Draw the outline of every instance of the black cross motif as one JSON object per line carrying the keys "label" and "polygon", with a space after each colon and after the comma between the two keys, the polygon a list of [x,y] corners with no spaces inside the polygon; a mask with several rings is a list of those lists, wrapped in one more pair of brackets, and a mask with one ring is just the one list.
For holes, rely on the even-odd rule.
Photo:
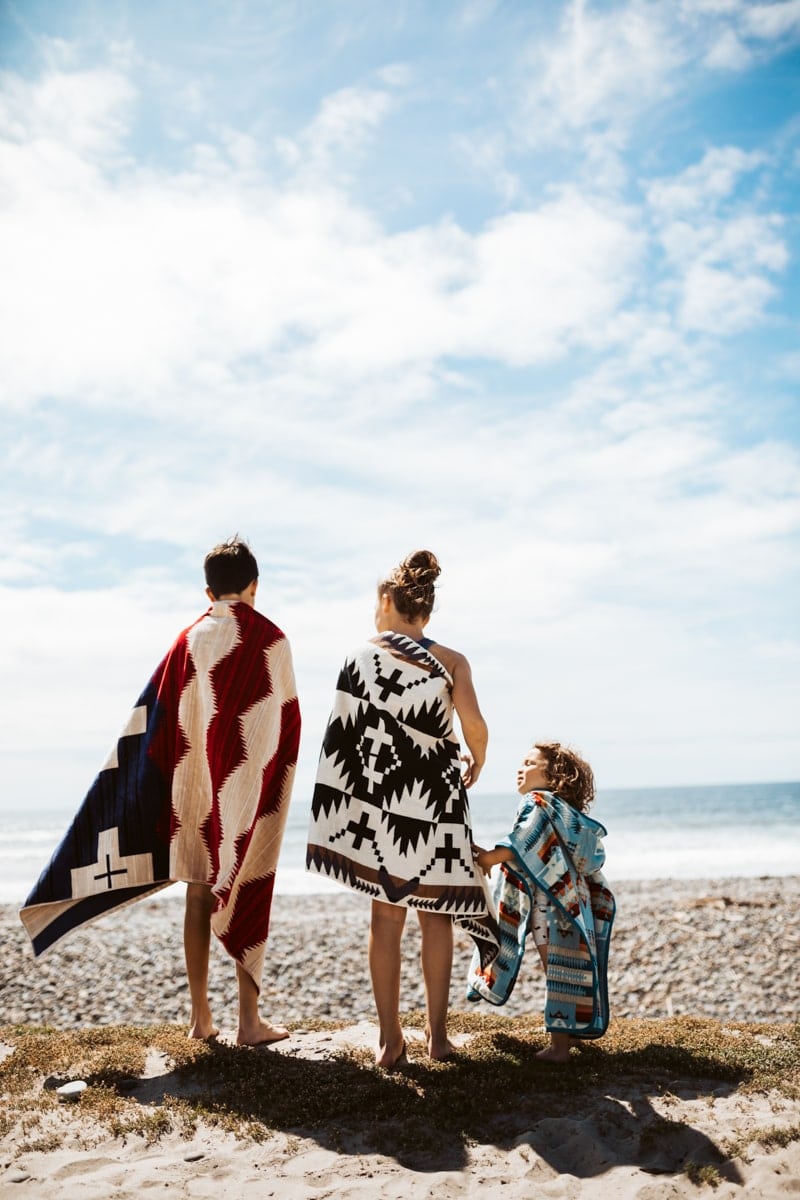
{"label": "black cross motif", "polygon": [[368,818],[366,813],[362,812],[359,822],[350,821],[347,827],[347,831],[352,833],[354,841],[354,850],[360,850],[362,841],[367,837],[374,845],[375,841],[375,833],[370,826]]}
{"label": "black cross motif", "polygon": [[128,873],[127,869],[122,868],[115,870],[111,870],[111,856],[107,852],[106,857],[106,872],[99,875],[94,876],[95,881],[103,878],[107,879],[109,889],[112,889],[112,877],[116,875],[124,875]]}
{"label": "black cross motif", "polygon": [[445,860],[445,873],[451,873],[453,863],[461,859],[461,855],[459,850],[453,846],[453,835],[447,832],[444,836],[445,845],[436,849],[434,858]]}
{"label": "black cross motif", "polygon": [[405,689],[405,685],[397,685],[402,673],[401,668],[396,668],[390,677],[384,676],[378,667],[376,682],[381,689],[380,702],[385,703],[392,692],[398,695],[402,695]]}

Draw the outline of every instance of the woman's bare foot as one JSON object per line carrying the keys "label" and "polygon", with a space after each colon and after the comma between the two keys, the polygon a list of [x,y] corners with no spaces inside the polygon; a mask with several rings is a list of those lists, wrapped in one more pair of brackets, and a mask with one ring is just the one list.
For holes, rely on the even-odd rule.
{"label": "woman's bare foot", "polygon": [[375,1065],[387,1070],[391,1070],[407,1061],[405,1040],[401,1039],[399,1046],[396,1043],[392,1045],[378,1043],[375,1054]]}
{"label": "woman's bare foot", "polygon": [[445,1035],[441,1035],[434,1038],[427,1029],[425,1035],[428,1053],[429,1057],[436,1061],[445,1061],[451,1058],[456,1052],[456,1048]]}
{"label": "woman's bare foot", "polygon": [[263,1020],[259,1019],[257,1023],[247,1027],[240,1026],[237,1035],[237,1045],[252,1046],[264,1045],[283,1040],[289,1037],[289,1031],[285,1027],[275,1026]]}

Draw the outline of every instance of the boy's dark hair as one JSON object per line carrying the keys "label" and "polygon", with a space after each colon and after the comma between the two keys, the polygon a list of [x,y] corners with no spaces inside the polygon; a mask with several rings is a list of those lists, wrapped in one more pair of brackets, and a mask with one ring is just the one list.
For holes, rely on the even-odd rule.
{"label": "boy's dark hair", "polygon": [[253,581],[258,579],[258,568],[256,560],[246,542],[235,536],[214,547],[205,557],[204,568],[206,583],[215,598],[233,593],[238,594],[245,590]]}
{"label": "boy's dark hair", "polygon": [[594,777],[591,767],[576,751],[558,742],[535,743],[536,749],[540,750],[547,764],[547,773],[551,790],[576,809],[585,812],[593,800],[595,793]]}

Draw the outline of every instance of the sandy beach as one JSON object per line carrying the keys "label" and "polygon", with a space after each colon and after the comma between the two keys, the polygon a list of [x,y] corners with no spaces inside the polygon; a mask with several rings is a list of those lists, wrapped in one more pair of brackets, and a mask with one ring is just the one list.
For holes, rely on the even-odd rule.
{"label": "sandy beach", "polygon": [[[5,952],[0,970],[0,1015],[4,1081],[0,1136],[0,1196],[132,1198],[153,1185],[179,1196],[392,1197],[486,1195],[653,1200],[702,1194],[772,1198],[800,1192],[800,1119],[797,1033],[800,877],[615,884],[618,906],[610,969],[611,1028],[607,1039],[576,1052],[566,1069],[535,1064],[534,1051],[543,1044],[543,980],[531,963],[504,1010],[471,1005],[462,996],[470,946],[457,937],[451,998],[460,1059],[432,1066],[423,1053],[417,923],[407,922],[404,995],[411,1066],[391,1076],[370,1066],[374,1030],[365,952],[367,904],[354,894],[276,898],[264,980],[263,1011],[270,1018],[292,1023],[292,1038],[269,1050],[242,1050],[231,1045],[235,995],[231,965],[217,946],[212,956],[212,999],[222,1033],[219,1046],[201,1062],[184,1061],[187,1002],[181,951],[181,898],[173,894],[142,902],[81,932],[36,964],[14,908],[0,909]],[[91,1073],[80,1037],[98,1038],[124,1026],[160,1026],[126,1080],[105,1061]],[[228,1072],[243,1080],[232,1123],[176,1116],[198,1089],[198,1071],[220,1106]],[[54,1085],[89,1073],[94,1104],[54,1104]],[[99,1086],[112,1090],[124,1116],[100,1119]],[[769,1074],[753,1073],[759,1053],[775,1059]],[[247,1071],[253,1076],[253,1128],[248,1128]],[[408,1114],[412,1124],[401,1137],[397,1114]],[[452,1112],[472,1096],[463,1119]],[[138,1126],[125,1114],[132,1105],[139,1115]],[[275,1106],[278,1092],[296,1103]],[[11,1081],[23,1072],[27,1092]],[[492,1092],[509,1071],[500,1098]]]}

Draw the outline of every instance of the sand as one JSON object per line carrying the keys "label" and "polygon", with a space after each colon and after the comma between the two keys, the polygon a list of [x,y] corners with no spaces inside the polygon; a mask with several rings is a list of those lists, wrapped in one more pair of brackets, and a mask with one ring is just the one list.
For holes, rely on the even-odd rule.
{"label": "sand", "polygon": [[[399,1147],[336,1116],[312,1128],[276,1124],[263,1142],[201,1122],[194,1131],[167,1128],[151,1145],[141,1134],[113,1135],[77,1104],[57,1106],[32,1133],[13,1098],[5,1095],[0,1144],[0,1196],[119,1200],[146,1195],[313,1198],[493,1196],[582,1200],[652,1200],[703,1195],[773,1199],[800,1193],[800,1104],[781,1087],[750,1090],[735,1079],[704,1078],[697,1061],[671,1080],[617,1063],[608,1078],[575,1065],[559,1069],[561,1083],[521,1067],[518,1086],[527,1099],[518,1115],[511,1095],[507,1112],[438,1137],[434,1072],[462,1071],[458,1063],[429,1068],[415,1017],[406,1029],[413,1063],[403,1084],[416,1104],[430,1105],[430,1132],[425,1145]],[[798,1013],[798,877],[776,879],[616,884],[619,912],[611,959],[612,1034],[647,1018],[655,1030],[686,1013],[703,1018],[734,1045],[784,1038]],[[6,952],[0,972],[0,1024],[25,1030],[42,1023],[61,1030],[186,1021],[186,993],[180,954],[180,901],[172,896],[143,903],[83,931],[38,964],[33,962],[13,909],[0,910]],[[265,1015],[301,1023],[289,1040],[267,1050],[235,1052],[258,1055],[266,1084],[291,1059],[320,1081],[345,1068],[355,1081],[379,1074],[368,1062],[375,1035],[364,955],[365,905],[344,892],[327,897],[276,897],[264,990]],[[143,1112],[158,1114],[183,1085],[168,1055],[151,1049],[135,1097]],[[525,972],[507,1010],[490,1012],[521,1044],[543,1045],[543,1031],[519,1034],[524,1014],[540,1013],[543,994],[539,972]],[[223,1041],[232,1041],[233,993],[230,963],[218,952],[213,959],[213,993]],[[419,1008],[416,928],[408,922],[405,1008]],[[454,968],[453,1009],[475,1012],[462,996],[469,946],[458,942]],[[761,1130],[795,1130],[787,1145],[762,1146],[754,1137]],[[0,1035],[0,1058],[13,1061],[14,1035]],[[697,1180],[693,1163],[710,1165],[715,1186]],[[319,1017],[336,1018],[342,1028],[321,1030],[308,1027]],[[603,1043],[579,1053],[602,1065]],[[475,1033],[461,1032],[455,1036],[468,1054]],[[399,1086],[395,1077],[385,1076],[386,1090]]]}

